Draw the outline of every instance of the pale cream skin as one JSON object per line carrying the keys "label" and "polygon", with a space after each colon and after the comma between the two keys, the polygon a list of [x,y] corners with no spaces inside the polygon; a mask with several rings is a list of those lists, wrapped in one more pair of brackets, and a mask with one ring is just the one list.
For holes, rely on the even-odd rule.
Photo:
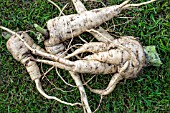
{"label": "pale cream skin", "polygon": [[87,30],[91,29],[98,26],[104,22],[111,19],[112,18],[117,15],[121,12],[123,6],[127,4],[122,3],[122,4],[104,8],[96,9],[89,11],[85,11],[80,14],[75,14],[63,16],[57,17],[48,21],[47,22],[47,27],[49,31],[50,35],[50,39],[45,41],[45,45],[48,46],[52,46],[62,42],[65,40],[66,40],[79,35]]}
{"label": "pale cream skin", "polygon": [[[33,40],[27,33],[21,32],[19,33],[21,37],[20,38],[18,38],[19,37],[15,35],[11,36],[7,42],[7,48],[12,55],[16,60],[20,62],[24,65],[32,80],[35,81],[37,89],[41,95],[42,94],[45,98],[50,99],[52,99],[57,100],[57,101],[67,105],[73,106],[78,105],[83,105],[80,103],[69,103],[61,100],[53,96],[50,96],[45,93],[42,88],[41,84],[40,79],[42,75],[41,74],[38,66],[34,60],[33,62],[34,57],[32,55],[30,51],[27,47],[23,42],[24,41],[26,43],[32,48],[45,53],[45,50],[43,49],[39,46],[35,44]],[[23,41],[22,41],[19,39],[22,38]]]}
{"label": "pale cream skin", "polygon": [[[152,2],[157,1],[155,0],[150,0],[150,1],[137,4],[127,4],[131,1],[129,0],[127,0],[125,1],[119,5],[115,5],[108,7],[103,8],[95,9],[88,11],[82,11],[84,10],[83,6],[82,8],[78,8],[76,9],[81,11],[77,11],[82,13],[76,14],[66,15],[54,18],[47,21],[47,27],[49,31],[50,37],[50,39],[45,41],[44,45],[45,44],[47,46],[53,46],[73,37],[77,36],[86,31],[96,27],[109,20],[114,17],[118,15],[122,10],[127,9],[131,7],[135,7],[151,3]],[[73,1],[74,5],[75,3],[77,1]],[[79,6],[81,5],[77,5],[77,7]]]}
{"label": "pale cream skin", "polygon": [[[23,64],[26,68],[31,77],[32,80],[39,79],[41,76],[39,69],[35,61],[31,61],[30,59],[33,59],[33,56],[32,56],[30,51],[17,36],[13,35],[14,36],[11,36],[7,42],[7,47],[8,51],[12,54],[15,59]],[[41,51],[45,51],[39,47],[41,46],[36,45],[31,37],[25,33],[20,32],[22,37],[23,37],[23,38],[28,44],[29,45],[33,48]]]}
{"label": "pale cream skin", "polygon": [[[128,70],[133,70],[133,68],[128,68],[132,66],[140,66],[137,68],[136,72],[137,73],[140,68],[141,64],[142,66],[142,61],[137,62],[139,61],[136,60],[142,60],[138,57],[140,59],[135,60],[135,53],[132,49],[131,52],[127,51],[122,53],[122,52],[121,48],[117,49],[113,49],[106,52],[99,50],[98,51],[94,50],[95,51],[100,53],[94,53],[93,55],[85,57],[84,60],[84,62],[83,60],[75,62],[70,62],[70,61],[64,59],[52,58],[53,59],[57,59],[58,63],[59,62],[60,67],[63,68],[61,65],[66,65],[64,68],[66,68],[71,71],[74,66],[74,70],[83,70],[82,74],[83,73],[86,73],[86,71],[84,72],[85,69],[81,67],[81,62],[83,65],[83,62],[88,64],[89,61],[93,61],[92,65],[92,69],[97,67],[101,65],[104,68],[98,68],[101,70],[108,67],[104,64],[103,63],[109,64],[110,62],[113,66],[112,70],[108,70],[112,73],[115,73],[106,90],[102,91],[103,90],[96,90],[90,89],[92,92],[97,93],[102,95],[106,95],[110,93],[114,88],[120,79],[121,80],[124,77],[129,79],[129,76],[122,76],[126,70],[126,73],[130,74],[134,72]],[[74,24],[74,21],[72,26],[71,27],[76,28],[72,30],[70,30],[70,26],[68,26],[66,24],[66,29],[59,31],[59,34],[54,34],[57,36],[59,36],[59,38],[57,37],[59,39],[51,39],[45,42],[46,48],[50,48],[47,50],[52,51],[56,50],[57,49],[51,50],[50,46],[56,46],[56,48],[61,48],[58,50],[61,51],[64,49],[59,47],[63,47],[63,45],[55,45],[67,39],[71,38],[80,34],[86,30],[79,28],[77,27],[85,27],[81,24]],[[40,86],[41,86],[39,79],[39,75],[38,78],[33,78],[31,79],[35,80],[37,88],[41,94],[47,98],[51,99],[55,99],[62,102],[60,103],[62,103],[70,105],[77,105],[75,104],[66,103],[62,101],[52,97],[45,94]],[[106,59],[103,59],[103,55],[107,56],[106,54],[113,56],[115,53],[118,56],[126,56],[126,58],[121,57],[120,57],[121,59],[123,58],[123,60],[118,60],[118,61],[113,60],[113,61],[108,59],[104,57]],[[30,71],[33,69],[29,63],[35,61],[31,61],[30,59],[34,59],[35,58],[31,57],[30,56],[28,65],[29,68],[27,69],[29,73],[33,75],[34,72]],[[43,55],[44,52],[39,52],[39,50],[33,52],[34,54],[38,53],[38,55]],[[96,27],[96,25],[100,25],[101,24],[97,22],[93,24],[89,23],[94,27]],[[78,33],[74,33],[75,29],[77,28],[80,29],[81,32],[78,31]],[[119,63],[120,63],[124,64],[117,68],[113,65],[119,65]],[[50,59],[51,59],[51,56],[51,55],[44,54],[46,55],[44,56]],[[23,58],[22,54],[20,55],[16,52],[17,53],[16,56],[19,55],[18,58]],[[107,71],[104,70],[98,73],[106,73],[107,75]],[[31,48],[35,49],[39,49],[35,47],[37,46],[31,46]],[[24,63],[29,60],[23,60],[22,59],[22,63]],[[127,8],[127,3],[122,5],[122,6],[126,5],[125,8]],[[95,70],[91,70],[90,74],[91,73],[95,72]],[[99,57],[96,57],[96,54],[99,54]],[[139,53],[138,52],[138,56],[140,54],[141,55],[142,53],[143,52]],[[98,12],[98,10],[93,10],[96,12]],[[87,20],[85,19],[82,21],[84,22]],[[103,40],[103,42],[108,42],[105,40]],[[114,59],[118,58],[114,56],[113,59],[116,58]],[[132,77],[136,76],[136,74],[134,74]],[[84,29],[90,29],[88,27]],[[102,39],[104,38],[99,38],[99,40]],[[82,83],[79,82],[80,86]],[[68,23],[68,21],[64,21],[67,23]],[[66,31],[68,33],[63,33]],[[129,58],[132,58],[130,61]],[[87,21],[87,25],[89,25],[88,23]],[[36,65],[35,63],[33,67]],[[85,16],[87,16],[86,13]],[[99,17],[101,17],[100,14]],[[51,35],[50,35],[51,37],[53,36]],[[56,52],[57,54],[58,52],[58,51]],[[91,110],[88,111],[91,112]],[[120,5],[115,5],[118,6]],[[97,48],[100,49],[102,48]],[[124,63],[121,62],[123,61]],[[88,68],[87,71],[89,70]],[[71,31],[71,35],[70,33]],[[110,88],[111,86],[111,90]]]}

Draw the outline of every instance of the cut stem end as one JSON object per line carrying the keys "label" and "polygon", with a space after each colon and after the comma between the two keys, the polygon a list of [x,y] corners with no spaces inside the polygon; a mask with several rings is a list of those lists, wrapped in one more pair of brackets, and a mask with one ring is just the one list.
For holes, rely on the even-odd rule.
{"label": "cut stem end", "polygon": [[155,46],[146,46],[145,45],[144,50],[146,57],[146,64],[149,65],[156,66],[160,66],[162,63],[158,54],[156,50]]}

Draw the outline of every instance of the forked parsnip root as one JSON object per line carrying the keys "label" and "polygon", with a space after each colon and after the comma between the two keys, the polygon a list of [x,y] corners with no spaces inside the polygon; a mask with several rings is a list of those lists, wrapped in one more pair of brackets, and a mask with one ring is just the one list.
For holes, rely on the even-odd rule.
{"label": "forked parsnip root", "polygon": [[[50,59],[53,59],[54,61],[41,60],[37,60],[35,61],[42,62],[48,64],[71,71],[82,73],[101,74],[115,73],[122,74],[120,75],[124,77],[122,78],[131,78],[136,77],[136,75],[140,70],[143,66],[145,62],[145,57],[142,46],[141,46],[139,42],[134,39],[136,38],[130,37],[123,37],[119,39],[115,39],[111,44],[119,44],[119,45],[125,47],[123,48],[128,48],[131,52],[122,49],[118,46],[115,49],[115,46],[104,46],[106,47],[104,51],[102,53],[102,49],[98,54],[99,56],[94,55],[97,53],[92,54],[88,59],[86,56],[86,60],[78,60],[73,62],[65,59],[61,58],[62,60],[58,59],[60,58],[54,58],[57,56],[52,57],[48,53],[47,55],[45,54],[45,56]],[[87,44],[85,50],[80,51],[80,53],[88,50],[89,49],[94,52],[95,49],[95,51],[100,50],[101,46],[88,47],[92,44]],[[107,60],[103,61],[104,60],[102,59],[105,58],[112,59],[119,58],[110,62],[109,60],[107,62],[110,64],[104,63]],[[37,50],[38,54],[43,56],[44,54],[44,53],[43,52]],[[136,56],[134,60],[132,56],[131,58],[131,54],[137,55]],[[108,92],[115,88],[113,87],[111,88],[109,88]],[[101,54],[109,54],[104,57],[102,57],[103,55]],[[103,53],[106,49],[108,52],[104,53]],[[116,50],[119,53],[115,54]],[[113,53],[114,52],[113,56],[111,53]],[[24,41],[23,39],[24,43],[27,43]],[[101,42],[102,43],[101,41],[99,44],[99,46]],[[112,52],[109,53],[109,52],[110,51]],[[135,62],[138,61],[138,63]],[[42,53],[43,53],[43,54],[39,54]]]}
{"label": "forked parsnip root", "polygon": [[[124,51],[120,49],[122,48],[117,47],[116,49],[114,46],[115,46],[114,44],[119,44],[117,45],[123,46],[123,48],[129,48],[130,52],[126,49],[129,54],[129,59],[124,56],[120,56],[120,60],[118,61],[121,61],[119,65],[118,66],[114,65],[114,60],[112,65],[111,65],[107,63],[96,60],[95,59],[91,60],[82,60],[72,61],[59,57],[53,55],[37,50],[33,49],[23,40],[21,36],[17,34],[17,38],[18,36],[23,42],[31,51],[34,54],[36,54],[50,59],[54,61],[41,60],[37,60],[35,61],[43,62],[49,64],[54,65],[57,67],[71,71],[82,73],[101,74],[106,74],[118,72],[119,68],[123,67],[123,64],[127,62],[126,61],[130,60],[130,65],[135,66],[136,66],[136,68],[134,67],[131,69],[128,70],[134,71],[132,70],[135,69],[134,75],[136,75],[138,69],[139,71],[145,61],[145,56],[143,52],[143,49],[139,42],[135,40],[132,38],[126,37],[115,40],[114,41],[114,42],[110,44],[112,45],[113,43],[113,49],[111,45],[109,49],[117,51],[117,49],[121,51]],[[121,59],[125,57],[125,61],[121,60]],[[132,57],[131,58],[132,54],[137,56]],[[110,56],[111,58],[115,56]],[[122,55],[125,53],[121,53]],[[16,34],[15,31],[14,34]],[[9,29],[8,30],[9,32]],[[137,59],[138,58],[140,59]]]}
{"label": "forked parsnip root", "polygon": [[[103,73],[102,69],[107,69],[106,72],[116,73],[121,74],[121,76],[126,79],[136,77],[136,75],[141,69],[145,64],[145,54],[142,47],[139,42],[134,39],[136,38],[130,37],[123,37],[119,39],[115,39],[113,43],[112,44],[116,43],[127,48],[132,52],[129,53],[129,52],[125,50],[125,51],[121,53],[117,60],[113,60],[109,65],[112,63],[113,64],[118,64],[120,65],[116,67],[113,65],[114,72],[113,72],[109,70],[108,72],[108,67],[105,65],[108,63],[100,63],[102,62],[102,58],[100,54],[104,54],[102,52],[98,52],[99,56],[94,55],[96,54],[95,52],[92,58],[90,54],[90,56],[88,59],[86,56],[86,60],[83,60],[71,61],[61,58],[64,60],[56,60],[54,59],[58,59],[58,57],[54,56],[54,58],[49,54],[45,55],[47,58],[52,59],[55,61],[40,60],[36,60],[36,61],[41,62],[48,64],[53,65],[60,68],[81,73],[89,73],[94,74],[92,73],[103,74],[109,74],[107,73]],[[114,48],[107,48],[110,49],[107,53],[105,53],[107,57],[113,57],[110,59],[114,59],[115,56],[119,54],[112,55],[108,52],[111,51],[116,51],[120,49],[120,52],[122,49],[118,47],[115,48],[113,45]],[[132,59],[134,58],[129,56],[132,56],[127,54],[130,54],[132,53],[136,55],[136,60]],[[36,51],[40,54],[39,55],[45,56],[43,55],[45,54],[42,52],[38,50]],[[90,49],[92,50],[96,47],[98,48],[101,46],[93,46],[95,47]],[[32,49],[24,40],[23,39],[25,45],[26,44]],[[136,61],[140,61],[138,63],[134,62]],[[99,68],[100,71],[96,70]],[[98,65],[98,64],[102,64],[103,65]],[[108,88],[111,89],[115,89],[113,88]],[[21,36],[18,38],[22,38]],[[119,62],[119,63],[117,62],[118,60]],[[153,57],[153,52],[152,55]],[[88,46],[87,44],[86,46]],[[87,51],[86,49],[85,51]],[[104,62],[106,62],[105,60]],[[107,62],[109,62],[108,60]],[[69,63],[71,62],[71,64]],[[34,49],[33,50],[34,52]],[[84,50],[83,51],[84,53]],[[81,54],[81,51],[80,52]],[[56,62],[57,61],[59,62]],[[60,62],[61,61],[63,62]],[[65,64],[62,64],[63,63]]]}
{"label": "forked parsnip root", "polygon": [[[79,105],[83,105],[80,103],[69,103],[61,100],[53,96],[50,96],[45,93],[42,88],[40,81],[41,76],[39,68],[36,63],[36,62],[31,60],[31,59],[35,59],[34,58],[31,53],[30,51],[25,45],[16,35],[12,35],[7,42],[7,48],[16,60],[20,62],[24,65],[32,80],[35,81],[37,90],[38,90],[40,94],[42,94],[45,98],[49,99],[53,99],[56,100],[61,103],[72,106]],[[21,37],[25,42],[26,43],[31,47],[39,50],[45,52],[40,46],[36,45],[29,35],[27,33],[23,32],[19,32],[20,35],[21,33]]]}

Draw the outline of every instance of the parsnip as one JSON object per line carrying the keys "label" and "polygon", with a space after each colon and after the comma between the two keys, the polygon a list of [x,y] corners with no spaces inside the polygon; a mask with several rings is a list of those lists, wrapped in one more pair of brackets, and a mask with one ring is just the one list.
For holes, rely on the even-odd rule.
{"label": "parsnip", "polygon": [[[90,11],[86,11],[85,7],[79,8],[83,5],[77,0],[72,0],[75,6],[80,5],[77,9],[79,14],[75,14],[67,16],[57,17],[48,21],[47,25],[50,35],[50,39],[45,41],[45,45],[46,49],[50,54],[46,53],[47,52],[37,50],[36,45],[35,47],[28,44],[28,42],[21,39],[21,36],[17,36],[22,40],[20,42],[28,47],[28,49],[32,51],[33,54],[39,55],[47,58],[53,61],[51,61],[35,59],[31,56],[30,61],[34,62],[35,61],[41,62],[52,65],[55,65],[56,67],[72,71],[71,74],[76,83],[79,87],[80,93],[82,97],[87,98],[83,87],[80,79],[77,73],[103,74],[113,73],[114,75],[111,80],[108,86],[105,90],[98,90],[88,87],[92,92],[103,95],[106,95],[112,92],[119,80],[125,78],[129,78],[136,77],[136,75],[141,69],[145,63],[145,55],[142,47],[139,42],[132,38],[123,37],[123,38],[113,40],[111,36],[101,28],[93,30],[96,27],[113,17],[119,14],[121,11],[130,7],[138,6],[150,3],[156,0],[152,0],[141,4],[127,4],[131,0],[127,0],[121,4],[105,8],[97,9]],[[79,35],[86,31],[87,31],[94,35],[98,40],[103,42],[94,42],[86,44],[71,54],[65,57],[66,59],[57,56],[55,55],[64,50],[64,45],[60,43],[68,39]],[[93,54],[85,57],[81,60],[73,61],[68,60],[68,58],[72,57],[78,54],[84,52],[92,52]],[[55,99],[49,97],[42,92],[41,92],[41,88],[40,84],[39,79],[35,79],[36,84],[38,90],[46,97],[50,99]],[[87,99],[84,99],[85,105],[87,112],[91,112],[90,108],[89,108]],[[24,56],[18,54],[20,59]],[[107,40],[101,36],[105,37],[109,40]],[[98,32],[96,34],[95,30]],[[73,105],[72,103],[68,105]]]}
{"label": "parsnip", "polygon": [[[95,60],[81,60],[73,61],[75,62],[66,59],[49,54],[38,50],[33,49],[22,39],[20,35],[17,35],[22,41],[32,52],[33,53],[50,59],[55,61],[56,62],[51,61],[41,60],[37,60],[35,61],[43,62],[49,64],[54,65],[57,67],[71,71],[82,73],[102,74],[104,74],[115,73],[118,67],[121,66],[122,68],[122,62],[120,62],[119,66],[112,65],[105,63],[100,62]],[[112,45],[113,43],[113,47],[115,47],[114,43],[124,47],[125,48],[129,48],[131,52],[129,52],[130,56],[135,55],[137,56],[133,57],[130,57],[130,65],[138,67],[137,68],[137,69],[142,67],[144,63],[145,59],[144,53],[142,47],[139,42],[138,42],[133,38],[129,38],[124,37],[116,40],[110,44]],[[112,47],[111,45],[109,49],[113,49],[114,50],[116,48],[110,48]],[[135,71],[134,74],[135,75],[138,71]],[[123,49],[123,48],[118,47],[121,49]],[[128,49],[126,49],[128,53]],[[132,70],[134,68],[133,66]],[[127,41],[130,40],[132,41]],[[89,69],[86,68],[88,67]],[[130,70],[132,71],[131,68]],[[32,60],[34,60],[33,58]],[[134,59],[135,58],[137,59]]]}
{"label": "parsnip", "polygon": [[49,31],[50,37],[50,39],[45,41],[45,43],[43,43],[47,46],[52,46],[64,41],[70,38],[77,36],[86,31],[96,27],[116,16],[123,10],[132,7],[134,7],[150,3],[155,1],[157,0],[152,0],[138,4],[129,4],[127,3],[131,1],[130,0],[126,0],[126,1],[119,5],[116,5],[108,7],[97,9],[96,9],[89,11],[82,12],[81,14],[75,14],[63,16],[57,17],[53,19],[50,19],[47,23],[47,27]]}
{"label": "parsnip", "polygon": [[[69,103],[61,100],[55,97],[47,95],[43,90],[41,84],[40,80],[41,76],[39,68],[36,63],[36,62],[31,60],[31,59],[35,59],[34,58],[31,53],[30,51],[24,44],[16,35],[12,35],[7,42],[7,48],[16,60],[20,62],[24,65],[32,80],[35,81],[37,90],[46,98],[48,99],[52,99],[57,100],[57,101],[62,103],[65,104],[73,106],[77,105],[81,105],[81,103]],[[40,51],[45,52],[45,50],[40,47],[41,46],[36,45],[32,39],[27,33],[23,32],[19,32],[19,34],[21,34],[22,39],[31,47]]]}
{"label": "parsnip", "polygon": [[[36,63],[36,62],[29,60],[33,58],[33,55],[32,57],[31,53],[27,47],[21,42],[19,38],[14,35],[12,36],[11,37],[7,42],[7,48],[16,60],[22,63],[26,68],[32,80],[39,79],[41,76],[39,69]],[[42,49],[40,49],[40,47],[34,43],[32,39],[30,38],[28,34],[22,32],[18,33],[21,34],[23,38],[30,46],[36,48],[37,50],[37,48],[42,51],[45,51]]]}
{"label": "parsnip", "polygon": [[[124,61],[123,63],[122,59],[119,65],[113,64],[112,65],[107,63],[103,63],[99,61],[93,60],[82,60],[72,61],[58,57],[56,57],[56,56],[41,52],[41,51],[31,49],[33,53],[43,56],[52,60],[55,60],[53,61],[41,60],[37,60],[35,61],[41,62],[52,65],[54,65],[57,67],[71,71],[82,73],[100,74],[106,74],[118,72],[118,70],[121,70],[120,66],[121,67],[125,67],[122,65],[126,64],[127,61]],[[126,46],[123,48],[127,48],[131,49],[133,46],[133,49],[129,51],[131,51],[132,52],[128,52],[128,49],[124,49],[131,55],[129,56],[136,55],[135,57],[130,57],[129,59],[128,74],[124,74],[127,75],[126,78],[136,76],[137,73],[142,67],[144,65],[145,59],[144,53],[142,47],[139,42],[138,42],[132,38],[125,38],[124,36],[124,38],[116,40],[115,41],[117,44],[119,41],[120,46]],[[109,48],[114,50],[116,48]],[[130,40],[132,41],[127,41]],[[122,49],[121,47],[120,49]],[[120,58],[122,58],[121,56]],[[135,58],[137,59],[134,59]]]}

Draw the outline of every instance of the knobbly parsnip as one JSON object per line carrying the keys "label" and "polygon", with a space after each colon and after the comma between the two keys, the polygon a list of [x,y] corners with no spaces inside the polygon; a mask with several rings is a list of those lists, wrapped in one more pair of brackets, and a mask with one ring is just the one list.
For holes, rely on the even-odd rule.
{"label": "knobbly parsnip", "polygon": [[[14,35],[12,36],[11,36],[7,42],[7,48],[16,60],[20,62],[24,65],[32,80],[35,81],[37,90],[46,98],[48,99],[52,99],[57,100],[57,101],[62,103],[65,104],[73,106],[77,105],[81,105],[81,103],[69,103],[61,100],[53,96],[50,96],[45,93],[42,88],[40,80],[41,76],[39,68],[36,63],[37,62],[30,60],[35,58],[32,56],[30,51],[20,39],[15,35]],[[20,34],[23,40],[31,47],[40,51],[45,52],[40,46],[36,45],[32,39],[27,33],[23,32],[19,32],[18,34]]]}
{"label": "knobbly parsnip", "polygon": [[[124,37],[119,39],[115,39],[112,43],[109,43],[106,40],[102,41],[107,43],[89,43],[76,50],[75,52],[65,57],[66,59],[57,57],[53,55],[47,53],[43,51],[35,50],[38,48],[26,44],[29,42],[21,40],[22,34],[20,38],[22,44],[27,46],[32,53],[45,57],[53,61],[34,59],[33,57],[30,57],[30,62],[36,61],[46,63],[51,65],[55,65],[57,67],[71,71],[79,73],[102,74],[106,74],[113,73],[114,75],[111,80],[108,86],[105,90],[98,90],[88,87],[91,91],[98,94],[105,95],[109,94],[115,87],[119,80],[126,78],[136,77],[136,75],[140,70],[143,66],[145,61],[145,57],[142,46],[134,38],[130,38]],[[112,6],[107,8],[96,9],[96,10],[82,12],[81,14],[77,14],[59,17],[54,19],[52,19],[47,22],[47,26],[50,34],[50,39],[45,41],[45,45],[49,53],[55,54],[63,50],[63,45],[58,44],[67,39],[72,38],[79,35],[83,32],[88,31],[93,28],[98,26],[104,22],[117,15],[124,9],[135,6],[139,6],[145,4],[155,1],[156,0],[152,0],[141,4],[127,4],[131,0],[127,0],[119,5]],[[41,94],[50,99],[54,99],[66,104],[71,105],[76,105],[80,103],[71,104],[73,103],[67,103],[50,96],[46,95],[43,91],[38,77],[35,80],[37,88]],[[93,52],[93,54],[85,57],[81,60],[73,61],[68,60],[68,58],[72,57],[78,54],[84,52]],[[25,57],[21,54],[16,53],[14,56],[17,56],[19,59]],[[78,77],[76,80],[79,81],[75,84],[83,85]],[[88,16],[93,14],[95,17]],[[73,72],[73,78],[76,77]],[[59,51],[52,53],[56,50],[60,50]],[[102,32],[98,31],[99,33],[103,34]],[[89,112],[92,111],[88,108]],[[103,16],[102,13],[106,13]],[[82,92],[82,96],[83,94],[85,92]],[[28,73],[31,74],[31,71]],[[53,46],[53,48],[49,47]],[[104,37],[100,38],[101,39]]]}
{"label": "knobbly parsnip", "polygon": [[[144,66],[145,62],[145,56],[143,48],[139,42],[133,37],[129,36],[125,36],[118,39],[113,40],[112,43],[95,42],[91,42],[87,44],[85,44],[81,47],[65,57],[65,58],[69,58],[74,56],[80,53],[87,52],[91,52],[94,54],[90,55],[89,55],[83,58],[83,60],[86,60],[90,62],[98,61],[100,62],[114,65],[115,67],[116,68],[120,70],[124,65],[125,64],[127,65],[126,63],[129,62],[128,65],[128,69],[126,71],[129,69],[131,69],[128,71],[132,73],[129,75],[128,76],[129,72],[127,75],[124,76],[127,78],[131,77],[135,77],[139,70]],[[90,64],[89,62],[89,66],[90,68]],[[97,70],[96,68],[96,72],[97,74]],[[107,75],[109,73],[108,71]],[[100,73],[103,74],[105,73]],[[117,71],[118,73],[118,70]]]}
{"label": "knobbly parsnip", "polygon": [[[119,39],[115,39],[105,50],[109,52],[102,51],[98,53],[99,55],[100,56],[96,57],[96,53],[92,54],[94,56],[85,57],[85,59],[81,60],[72,61],[62,58],[58,57],[48,54],[48,55],[38,51],[35,52],[39,55],[43,56],[52,60],[54,61],[42,60],[38,59],[35,61],[42,62],[48,64],[53,65],[59,68],[65,69],[71,71],[81,73],[100,74],[109,74],[119,72],[121,71],[121,69],[126,67],[126,72],[122,72],[124,71],[120,72],[125,75],[126,78],[135,77],[139,70],[143,67],[145,60],[145,55],[142,47],[138,41],[137,41],[132,37],[123,37]],[[111,64],[110,61],[107,61],[109,63],[104,62],[106,61],[105,58],[101,56],[104,54],[108,54],[105,56],[115,59],[115,57],[119,59],[117,61],[113,60]],[[97,47],[101,47],[99,46],[97,46],[93,45],[95,46],[90,50],[95,49],[95,52]],[[73,55],[68,55],[70,56],[74,56],[74,52]],[[114,56],[112,53],[112,52],[115,54]],[[98,48],[99,50],[101,49],[99,48]],[[116,56],[119,55],[119,57]],[[128,71],[128,75],[127,73]]]}
{"label": "knobbly parsnip", "polygon": [[[53,60],[54,61],[42,60],[36,60],[36,61],[45,63],[47,64],[54,65],[59,68],[65,69],[71,71],[81,73],[102,74],[106,74],[118,72],[118,70],[121,70],[121,67],[124,67],[123,64],[128,64],[125,62],[129,62],[128,70],[131,71],[132,75],[135,76],[138,71],[137,70],[141,68],[143,65],[145,61],[145,57],[144,54],[143,49],[139,42],[137,41],[132,37],[123,37],[119,39],[115,39],[108,47],[110,47],[105,50],[114,50],[118,49],[126,51],[129,55],[129,58],[125,58],[128,60],[122,61],[124,60],[120,60],[119,65],[115,64],[114,65],[114,60],[112,64],[109,64],[105,62],[98,61],[97,59],[89,60],[83,60],[71,61],[64,58],[58,57],[54,55],[41,51],[31,48],[31,46],[27,44],[28,43],[24,40],[23,40],[21,36],[17,34],[17,36],[31,51],[34,54],[42,56],[51,60]],[[16,34],[17,33],[14,33],[8,29],[3,27],[0,27],[14,34]],[[100,46],[94,46],[91,50],[98,48],[100,51]],[[126,56],[121,56],[120,59],[123,59],[121,58]],[[136,70],[136,71],[133,71],[133,69]],[[31,59],[34,60],[36,59]],[[121,55],[123,55],[122,53]],[[132,73],[134,72],[134,74]]]}
{"label": "knobbly parsnip", "polygon": [[[30,51],[29,50],[22,42],[19,38],[14,35],[12,36],[11,37],[7,42],[7,48],[16,60],[22,63],[26,68],[28,72],[31,77],[32,80],[39,79],[41,76],[39,69],[36,63],[36,62],[29,60],[33,58],[33,56],[32,56]],[[31,47],[39,50],[44,51],[44,50],[39,47],[39,46],[35,44],[31,38],[30,38],[28,34],[23,32],[19,32],[23,38]]]}

